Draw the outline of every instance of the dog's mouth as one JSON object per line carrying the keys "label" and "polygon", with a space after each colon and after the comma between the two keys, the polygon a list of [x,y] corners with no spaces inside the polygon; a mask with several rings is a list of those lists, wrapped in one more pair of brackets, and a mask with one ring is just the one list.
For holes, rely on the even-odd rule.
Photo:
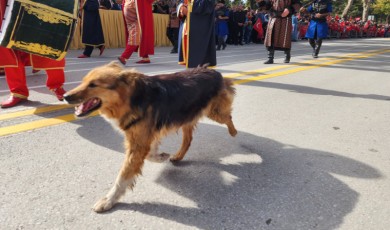
{"label": "dog's mouth", "polygon": [[83,117],[88,115],[94,111],[100,108],[102,103],[100,99],[98,98],[92,98],[88,100],[75,107],[75,115],[78,117]]}

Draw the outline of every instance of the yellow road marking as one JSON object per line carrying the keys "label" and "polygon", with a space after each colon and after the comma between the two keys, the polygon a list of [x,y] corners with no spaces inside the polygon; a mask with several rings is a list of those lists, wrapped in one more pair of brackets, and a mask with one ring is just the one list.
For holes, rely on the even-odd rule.
{"label": "yellow road marking", "polygon": [[[298,72],[345,62],[348,61],[361,58],[365,58],[384,53],[390,52],[390,48],[385,50],[373,51],[351,54],[335,58],[325,58],[294,64],[270,67],[252,71],[249,71],[226,75],[225,78],[235,78],[243,76],[254,75],[259,73],[263,73],[286,68],[290,68],[296,66],[302,66],[297,68],[287,70],[275,73],[251,77],[245,79],[235,80],[233,84],[243,84],[249,82],[256,81],[285,75]],[[0,128],[0,136],[3,136],[26,131],[73,121],[77,119],[73,114],[68,114],[62,116],[34,121],[11,126],[3,127]],[[54,105],[56,106],[51,106],[28,110],[7,114],[0,115],[0,121],[17,117],[49,112],[69,108],[69,105]],[[90,115],[90,117],[98,115],[96,111]],[[305,64],[315,63],[318,62],[318,64],[307,66]],[[327,62],[321,62],[325,60],[331,60]]]}
{"label": "yellow road marking", "polygon": [[346,56],[339,58],[341,59],[336,59],[328,62],[322,63],[316,65],[301,67],[275,73],[257,76],[239,80],[234,81],[233,83],[236,84],[242,84],[254,81],[264,80],[265,79],[277,77],[302,71],[327,66],[352,60],[360,58],[364,58],[384,53],[390,52],[390,50],[381,50],[383,51],[379,51],[363,54],[359,54],[355,56]]}
{"label": "yellow road marking", "polygon": [[297,66],[303,66],[306,64],[310,64],[316,62],[320,62],[326,60],[333,59],[335,58],[321,58],[323,59],[319,59],[302,62],[301,63],[284,65],[274,66],[266,68],[255,70],[249,71],[245,71],[237,73],[225,75],[222,77],[227,78],[235,78],[244,76],[257,74],[260,73],[264,73],[277,70],[294,67]]}
{"label": "yellow road marking", "polygon": [[[60,116],[52,118],[38,120],[36,121],[28,122],[16,125],[0,128],[0,136],[3,136],[17,133],[49,126],[56,125],[76,120],[77,118],[73,115],[75,114],[68,114],[66,115]],[[94,116],[99,115],[97,111],[93,112],[90,116]]]}
{"label": "yellow road marking", "polygon": [[12,113],[2,114],[0,116],[0,121],[9,119],[13,119],[18,117],[27,116],[31,115],[44,113],[51,112],[68,108],[72,107],[69,105],[52,105],[54,106],[49,106],[38,108],[31,109],[17,112]]}

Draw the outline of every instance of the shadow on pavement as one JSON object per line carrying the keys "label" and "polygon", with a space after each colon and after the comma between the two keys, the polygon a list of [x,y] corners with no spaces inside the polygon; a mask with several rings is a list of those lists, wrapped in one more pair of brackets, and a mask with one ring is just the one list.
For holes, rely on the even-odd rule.
{"label": "shadow on pavement", "polygon": [[[350,177],[364,179],[376,179],[381,177],[380,172],[368,165],[350,158],[343,157],[339,154],[303,148],[296,146],[286,145],[277,141],[239,131],[237,137],[231,139],[225,127],[201,123],[195,133],[194,139],[190,149],[183,161],[176,164],[167,163],[161,175],[155,182],[160,185],[178,194],[191,200],[197,204],[196,208],[176,206],[156,200],[145,203],[118,203],[108,214],[121,210],[131,210],[158,217],[168,219],[188,226],[192,226],[201,229],[262,229],[266,227],[273,229],[335,229],[343,222],[343,218],[352,211],[359,198],[359,194],[337,177]],[[77,129],[78,134],[94,143],[101,145],[123,154],[122,137],[100,118],[92,118],[93,122],[83,122],[83,126]],[[178,145],[169,138],[163,143],[159,150],[174,153]],[[96,133],[96,129],[105,131]],[[131,194],[130,190],[127,195]]]}

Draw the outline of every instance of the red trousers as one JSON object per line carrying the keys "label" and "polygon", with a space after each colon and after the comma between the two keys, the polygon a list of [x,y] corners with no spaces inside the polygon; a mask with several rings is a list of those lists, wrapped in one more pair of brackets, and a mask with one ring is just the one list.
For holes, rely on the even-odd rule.
{"label": "red trousers", "polygon": [[[122,57],[126,59],[129,59],[133,53],[134,52],[136,52],[138,50],[139,46],[135,46],[126,44],[126,47],[121,56]],[[146,54],[147,55],[142,56],[142,58],[146,58],[150,57]]]}
{"label": "red trousers", "polygon": [[139,46],[135,46],[127,44],[126,45],[125,50],[123,52],[121,56],[122,57],[126,59],[129,59],[131,56],[133,52],[137,51],[138,47]]}

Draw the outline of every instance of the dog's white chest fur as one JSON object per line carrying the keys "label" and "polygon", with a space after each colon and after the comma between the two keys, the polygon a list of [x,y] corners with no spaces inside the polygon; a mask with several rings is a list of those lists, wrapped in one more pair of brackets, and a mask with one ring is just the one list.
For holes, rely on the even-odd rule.
{"label": "dog's white chest fur", "polygon": [[110,118],[106,116],[103,114],[101,114],[101,115],[105,120],[113,126],[111,127],[115,127],[113,128],[118,131],[123,132],[122,128],[121,130],[120,128],[118,119],[116,119]]}

